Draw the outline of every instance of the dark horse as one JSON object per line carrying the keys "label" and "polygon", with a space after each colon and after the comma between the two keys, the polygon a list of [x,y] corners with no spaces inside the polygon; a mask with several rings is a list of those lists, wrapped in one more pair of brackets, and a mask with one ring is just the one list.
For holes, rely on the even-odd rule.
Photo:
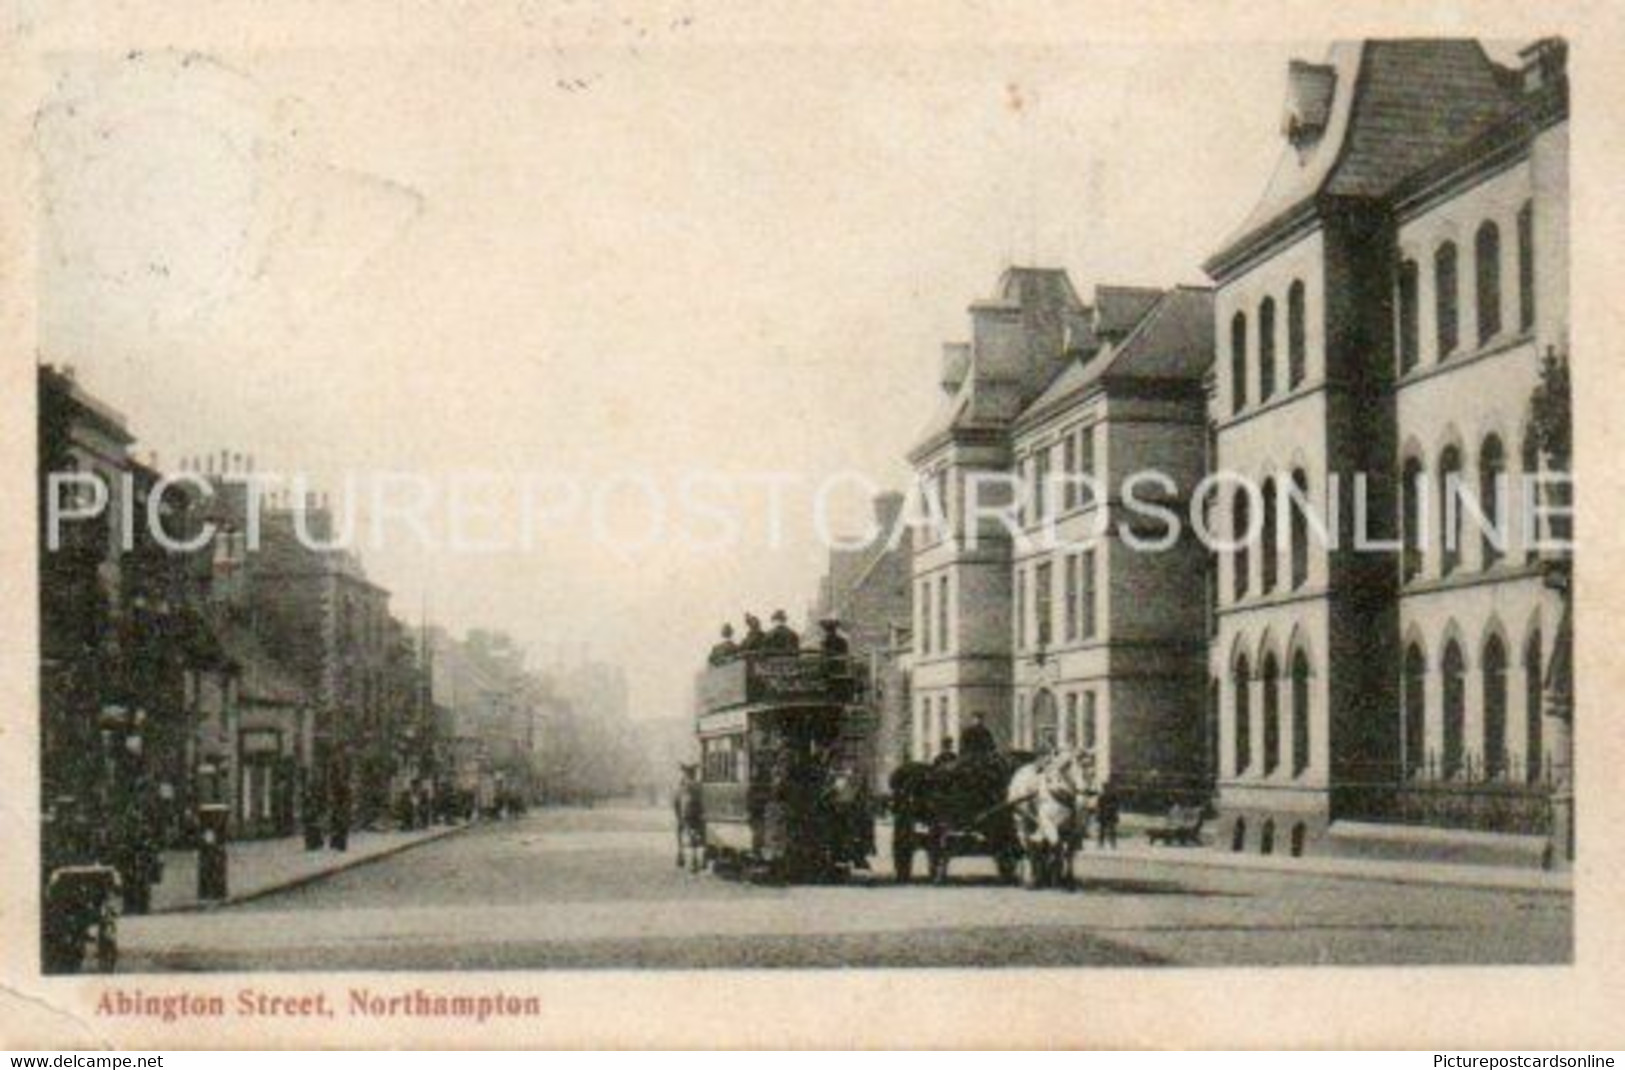
{"label": "dark horse", "polygon": [[687,865],[692,872],[699,872],[704,862],[704,818],[701,786],[691,767],[686,767],[682,779],[673,795],[673,809],[676,820],[676,832],[677,846],[676,865],[681,868]]}
{"label": "dark horse", "polygon": [[945,882],[952,857],[982,855],[993,857],[1001,879],[1012,882],[1020,871],[1021,844],[1006,793],[1013,772],[1031,758],[1027,753],[969,754],[937,765],[911,761],[895,769],[890,779],[893,819],[893,859],[896,878],[903,883],[912,877],[914,851],[925,848],[932,881]]}

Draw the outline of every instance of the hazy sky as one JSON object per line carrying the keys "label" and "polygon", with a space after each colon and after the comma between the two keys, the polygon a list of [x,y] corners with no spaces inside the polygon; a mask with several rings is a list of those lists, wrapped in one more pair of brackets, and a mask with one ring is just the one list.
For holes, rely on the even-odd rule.
{"label": "hazy sky", "polygon": [[[628,28],[614,47],[493,50],[308,50],[196,56],[167,52],[62,57],[38,130],[43,198],[41,358],[75,364],[84,383],[126,413],[142,444],[171,466],[180,455],[224,448],[254,454],[261,469],[310,472],[332,490],[347,470],[676,476],[694,470],[794,473],[807,479],[851,469],[895,485],[906,476],[902,456],[936,404],[939,344],[965,336],[965,310],[1011,262],[1068,267],[1076,284],[1201,282],[1199,263],[1249,208],[1275,161],[1286,60],[1323,53],[1319,43],[1156,48],[727,48],[686,41],[677,23]],[[692,674],[721,620],[782,605],[798,618],[813,593],[823,558],[803,517],[773,552],[758,532],[730,554],[660,543],[628,556],[597,546],[581,526],[525,553],[430,555],[406,545],[364,555],[401,615],[504,628],[541,653],[550,644],[580,644],[628,666],[639,716],[686,714]]]}

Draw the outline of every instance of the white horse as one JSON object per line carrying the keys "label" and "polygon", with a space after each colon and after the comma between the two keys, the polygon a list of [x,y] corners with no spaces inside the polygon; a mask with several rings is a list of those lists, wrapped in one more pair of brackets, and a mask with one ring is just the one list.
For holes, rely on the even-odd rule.
{"label": "white horse", "polygon": [[1085,835],[1088,816],[1096,794],[1093,775],[1093,756],[1088,750],[1067,750],[1041,757],[1017,770],[1006,790],[1027,862],[1027,887],[1057,884],[1070,888],[1074,880],[1074,857]]}

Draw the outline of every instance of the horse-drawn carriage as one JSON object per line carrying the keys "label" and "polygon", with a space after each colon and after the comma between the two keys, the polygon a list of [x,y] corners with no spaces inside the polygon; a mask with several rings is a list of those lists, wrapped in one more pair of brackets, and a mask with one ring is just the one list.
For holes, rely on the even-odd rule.
{"label": "horse-drawn carriage", "polygon": [[858,685],[847,657],[808,651],[753,653],[705,669],[699,677],[697,731],[701,760],[676,797],[679,864],[710,865],[717,871],[776,881],[798,882],[836,879],[866,865],[873,848],[874,824],[866,788],[871,758],[872,715],[855,703]]}
{"label": "horse-drawn carriage", "polygon": [[125,891],[118,869],[102,859],[107,852],[103,834],[77,798],[63,797],[53,801],[42,829],[42,962],[46,973],[75,973],[83,969],[88,955],[98,972],[111,973],[117,965],[119,903]]}
{"label": "horse-drawn carriage", "polygon": [[991,857],[1001,880],[1013,883],[1024,870],[1029,888],[1072,883],[1074,857],[1083,840],[1095,792],[1092,758],[1085,752],[1064,751],[1042,756],[1020,751],[1004,752],[988,749],[930,763],[904,763],[891,776],[894,872],[899,883],[912,879],[916,853],[925,851],[930,878],[938,884],[946,881],[951,860],[960,857]]}
{"label": "horse-drawn carriage", "polygon": [[1016,752],[967,755],[937,764],[910,762],[896,768],[889,782],[893,823],[892,853],[895,878],[904,884],[912,879],[916,854],[924,849],[930,880],[939,883],[946,880],[950,862],[957,857],[980,856],[993,858],[1001,880],[1015,881],[1023,856],[1014,810],[1008,803],[1007,790],[1013,772],[1032,757]]}

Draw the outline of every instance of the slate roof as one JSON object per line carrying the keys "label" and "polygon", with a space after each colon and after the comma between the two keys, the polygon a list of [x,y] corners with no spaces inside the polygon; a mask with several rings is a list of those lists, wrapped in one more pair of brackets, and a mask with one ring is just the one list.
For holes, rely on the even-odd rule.
{"label": "slate roof", "polygon": [[1109,378],[1129,378],[1139,380],[1188,379],[1198,383],[1212,362],[1214,350],[1214,297],[1212,289],[1182,286],[1165,293],[1139,322],[1131,334],[1107,356],[1103,374]]}
{"label": "slate roof", "polygon": [[1073,360],[1024,411],[1018,423],[1038,419],[1104,380],[1125,381],[1188,380],[1198,385],[1213,359],[1213,293],[1210,288],[1182,287],[1167,291],[1154,291],[1155,299],[1122,342],[1107,346],[1091,358]]}
{"label": "slate roof", "polygon": [[1135,327],[1145,315],[1166,293],[1163,289],[1152,287],[1101,285],[1096,288],[1093,310],[1093,329],[1096,334],[1103,337],[1121,336]]}
{"label": "slate roof", "polygon": [[1303,150],[1287,144],[1259,202],[1204,267],[1210,273],[1323,196],[1380,199],[1406,178],[1515,111],[1518,99],[1507,70],[1494,64],[1477,41],[1462,39],[1399,39],[1335,43],[1325,60],[1335,73],[1335,91],[1327,128],[1316,144]]}

